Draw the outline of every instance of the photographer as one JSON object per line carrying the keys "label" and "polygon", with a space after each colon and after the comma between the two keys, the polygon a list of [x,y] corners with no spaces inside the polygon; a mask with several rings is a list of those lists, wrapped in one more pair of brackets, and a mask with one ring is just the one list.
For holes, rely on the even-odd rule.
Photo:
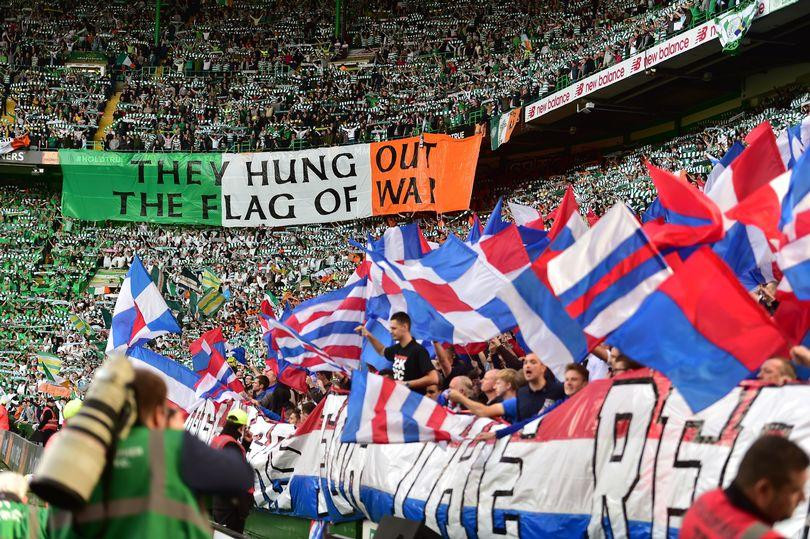
{"label": "photographer", "polygon": [[166,385],[160,377],[148,370],[136,369],[133,384],[137,410],[137,419],[128,436],[118,441],[114,456],[107,463],[107,468],[93,491],[88,504],[73,514],[62,512],[53,519],[59,537],[148,537],[152,538],[211,537],[207,519],[197,504],[197,494],[237,495],[253,485],[253,473],[242,457],[232,452],[214,450],[182,429],[183,420],[168,408]]}

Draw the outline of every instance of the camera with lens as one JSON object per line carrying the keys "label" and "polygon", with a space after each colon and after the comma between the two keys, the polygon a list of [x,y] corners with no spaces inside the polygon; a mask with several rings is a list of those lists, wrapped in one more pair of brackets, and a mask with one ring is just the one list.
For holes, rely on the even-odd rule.
{"label": "camera with lens", "polygon": [[108,359],[96,373],[88,391],[82,408],[58,434],[53,437],[38,466],[30,485],[31,490],[42,499],[59,508],[74,511],[85,505],[103,473],[108,460],[114,452],[118,440],[127,436],[136,418],[136,405],[132,385],[135,373],[131,363],[125,356],[119,355]]}

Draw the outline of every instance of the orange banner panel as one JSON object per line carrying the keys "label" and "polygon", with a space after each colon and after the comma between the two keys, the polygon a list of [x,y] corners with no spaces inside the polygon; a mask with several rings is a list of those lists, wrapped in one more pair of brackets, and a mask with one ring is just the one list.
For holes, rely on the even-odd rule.
{"label": "orange banner panel", "polygon": [[372,212],[376,215],[430,211],[441,213],[468,209],[482,137],[482,133],[463,139],[456,139],[447,135],[425,134],[422,141],[416,137],[370,144],[370,153],[372,177]]}

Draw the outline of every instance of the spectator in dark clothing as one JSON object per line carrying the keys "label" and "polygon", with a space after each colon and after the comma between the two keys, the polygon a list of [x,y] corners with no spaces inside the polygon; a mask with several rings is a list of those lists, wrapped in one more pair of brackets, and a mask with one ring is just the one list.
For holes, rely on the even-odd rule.
{"label": "spectator in dark clothing", "polygon": [[418,393],[424,394],[426,388],[431,385],[438,385],[439,381],[438,373],[432,363],[426,349],[414,340],[410,332],[411,323],[410,318],[405,312],[397,312],[390,319],[390,333],[396,344],[386,347],[363,326],[357,326],[356,331],[365,337],[372,345],[377,352],[393,363],[393,378]]}
{"label": "spectator in dark clothing", "polygon": [[455,377],[468,375],[472,369],[472,365],[456,354],[452,348],[446,348],[437,342],[433,342],[436,356],[443,379],[440,388],[445,389],[449,387],[450,383]]}
{"label": "spectator in dark clothing", "polygon": [[[242,410],[237,408],[231,411],[221,433],[212,440],[211,445],[214,449],[230,452],[247,463],[246,456],[252,441],[252,436],[247,427],[247,414]],[[216,522],[238,533],[243,533],[246,520],[253,503],[252,489],[230,496],[214,496],[212,502],[213,517]]]}

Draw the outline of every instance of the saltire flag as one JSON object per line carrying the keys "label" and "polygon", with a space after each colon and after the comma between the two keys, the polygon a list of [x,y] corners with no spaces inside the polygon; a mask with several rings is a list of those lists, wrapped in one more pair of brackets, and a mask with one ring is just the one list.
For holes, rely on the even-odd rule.
{"label": "saltire flag", "polygon": [[225,340],[220,328],[215,328],[204,333],[189,345],[194,370],[202,377],[208,372],[218,381],[230,389],[238,393],[244,392],[245,388],[231,368],[226,359]]}
{"label": "saltire flag", "polygon": [[740,141],[734,141],[734,142],[727,152],[719,159],[712,159],[713,167],[708,176],[705,184],[703,187],[703,191],[708,193],[714,185],[716,181],[727,167],[741,154],[745,147]]}
{"label": "saltire flag", "polygon": [[722,214],[716,204],[702,192],[690,184],[685,179],[646,163],[648,171],[658,192],[658,196],[653,205],[658,207],[654,219],[650,219],[652,212],[644,214],[648,217],[642,228],[653,244],[659,249],[687,247],[705,243],[713,243],[721,239],[724,234]]}
{"label": "saltire flag", "polygon": [[503,285],[503,278],[498,276],[481,262],[475,251],[452,234],[439,248],[419,259],[401,263],[390,260],[382,253],[372,250],[367,252],[371,264],[368,280],[385,294],[379,297],[385,315],[377,317],[386,319],[389,313],[403,311],[408,313],[412,322],[411,332],[418,339],[460,344],[485,341],[517,325],[505,304],[495,297],[495,292]]}
{"label": "saltire flag", "polygon": [[717,179],[711,190],[707,190],[706,194],[716,203],[722,212],[728,211],[759,188],[785,171],[773,131],[769,122],[765,121],[754,128],[744,139],[749,145],[725,169]]}
{"label": "saltire flag", "polygon": [[136,347],[129,350],[127,354],[134,367],[149,370],[161,377],[166,384],[168,392],[168,400],[181,409],[190,414],[197,407],[199,400],[196,391],[196,386],[200,379],[200,376],[178,362],[142,347]]}
{"label": "saltire flag", "polygon": [[463,439],[470,426],[476,421],[476,416],[455,414],[433,400],[413,391],[391,379],[371,373],[364,369],[353,373],[351,391],[348,399],[346,420],[341,437],[341,443],[373,443],[377,444],[450,441]]}
{"label": "saltire flag", "polygon": [[468,234],[466,242],[473,243],[477,242],[480,238],[483,231],[483,228],[478,217],[477,213],[473,213],[473,221]]}
{"label": "saltire flag", "polygon": [[[263,331],[262,338],[266,345],[267,349],[267,356],[265,360],[265,366],[274,372],[278,381],[291,388],[302,393],[306,393],[308,389],[306,379],[309,374],[305,369],[291,364],[286,361],[281,357],[273,340],[270,327],[266,319],[276,317],[268,300],[264,300],[260,306],[259,321]],[[285,316],[282,314],[281,321],[285,321]]]}
{"label": "saltire flag", "polygon": [[520,120],[522,107],[518,107],[494,117],[490,121],[490,127],[491,149],[493,151],[497,150],[498,148],[509,141],[514,130]]}
{"label": "saltire flag", "polygon": [[225,296],[218,291],[218,289],[210,288],[197,300],[196,308],[199,313],[206,317],[211,317],[223,306],[226,300]]}
{"label": "saltire flag", "polygon": [[518,227],[501,219],[501,203],[499,200],[486,225],[484,235],[474,248],[481,258],[501,275],[505,282],[497,295],[509,309],[520,329],[517,338],[521,347],[535,352],[557,377],[563,378],[565,365],[582,359],[587,355],[586,340],[581,327],[567,314],[559,300],[554,296],[543,280],[542,260],[530,265],[530,256],[522,244]]}
{"label": "saltire flag", "polygon": [[374,250],[384,252],[389,259],[397,261],[403,261],[421,258],[425,254],[432,250],[422,233],[418,223],[415,222],[404,225],[387,228],[380,240],[370,240],[371,248]]}
{"label": "saltire flag", "polygon": [[69,320],[74,329],[80,333],[85,335],[93,333],[91,326],[82,318],[76,314],[72,314],[69,316]]}
{"label": "saltire flag", "polygon": [[599,342],[634,313],[648,295],[654,291],[672,272],[658,251],[644,233],[636,219],[623,203],[617,203],[600,219],[598,223],[571,246],[550,261],[547,267],[547,277],[552,290],[562,303],[566,311],[584,330],[589,340],[589,348]]}
{"label": "saltire flag", "polygon": [[755,226],[742,224],[729,217],[726,213],[760,188],[785,171],[772,129],[768,122],[763,122],[751,131],[745,139],[749,145],[723,172],[707,195],[716,202],[724,216],[725,237],[714,245],[714,250],[733,270],[742,284],[750,290],[761,284],[779,279],[778,269],[775,262],[774,250],[770,247],[763,231]]}
{"label": "saltire flag", "polygon": [[62,366],[62,360],[57,355],[49,353],[42,352],[37,354],[37,370],[44,375],[49,381],[56,382]]}
{"label": "saltire flag", "polygon": [[787,127],[777,138],[777,145],[784,164],[787,169],[791,169],[800,157],[810,145],[810,116],[805,116],[800,124]]}
{"label": "saltire flag", "polygon": [[508,202],[508,207],[515,223],[519,226],[523,226],[540,230],[544,230],[544,219],[541,213],[537,210],[529,206],[512,202]]}
{"label": "saltire flag", "polygon": [[136,254],[122,285],[114,309],[106,352],[123,351],[142,344],[161,335],[180,332],[180,327],[157,288],[150,278]]}
{"label": "saltire flag", "polygon": [[693,253],[675,273],[647,297],[639,309],[610,335],[608,340],[630,358],[664,373],[678,389],[692,410],[696,412],[704,409],[723,397],[760,367],[763,361],[786,350],[786,343],[778,328],[765,312],[738,283],[729,268],[707,246]]}
{"label": "saltire flag", "polygon": [[271,336],[275,348],[284,359],[290,363],[304,368],[311,371],[339,371],[347,369],[341,363],[316,345],[306,339],[286,324],[279,321],[272,316],[261,313],[262,325]]}
{"label": "saltire flag", "polygon": [[211,270],[206,267],[201,274],[200,281],[203,287],[207,289],[219,289],[222,283],[220,278]]}
{"label": "saltire flag", "polygon": [[22,135],[24,136],[10,138],[0,139],[0,155],[12,152],[13,151],[27,148],[30,144],[30,138],[28,134]]}

